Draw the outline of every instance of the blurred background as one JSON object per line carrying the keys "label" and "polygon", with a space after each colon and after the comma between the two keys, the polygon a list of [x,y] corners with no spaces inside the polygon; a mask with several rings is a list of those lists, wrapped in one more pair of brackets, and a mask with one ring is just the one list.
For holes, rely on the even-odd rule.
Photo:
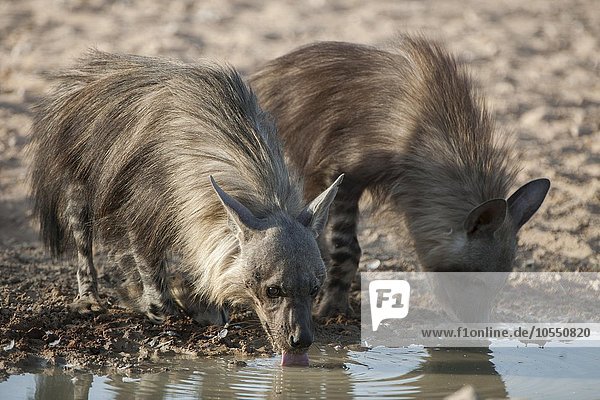
{"label": "blurred background", "polygon": [[[538,213],[522,232],[518,267],[524,270],[599,270],[600,226],[599,214],[600,138],[600,7],[596,0],[544,1],[503,0],[491,2],[470,0],[422,1],[289,0],[273,1],[245,0],[175,0],[171,1],[115,0],[1,0],[0,5],[0,252],[27,242],[36,247],[37,230],[29,223],[24,182],[26,161],[22,157],[31,121],[31,106],[48,88],[43,72],[69,65],[90,46],[107,51],[166,56],[189,61],[208,56],[227,61],[248,75],[266,61],[307,43],[318,40],[349,41],[386,46],[401,32],[419,32],[444,41],[459,58],[469,66],[497,116],[498,123],[502,128],[515,133],[523,168],[518,184],[535,177],[548,177],[554,182],[549,197]],[[362,243],[366,243],[365,260],[379,255],[386,266],[413,264],[410,254],[403,258],[395,237],[397,230],[393,227],[383,229],[377,224],[364,224]]]}

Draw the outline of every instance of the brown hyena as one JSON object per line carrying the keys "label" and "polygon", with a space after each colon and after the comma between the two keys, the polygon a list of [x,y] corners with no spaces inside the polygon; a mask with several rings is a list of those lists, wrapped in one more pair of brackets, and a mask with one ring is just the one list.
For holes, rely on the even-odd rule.
{"label": "brown hyena", "polygon": [[93,52],[75,68],[57,74],[55,90],[38,106],[32,131],[31,166],[32,193],[43,239],[54,255],[61,255],[71,243],[77,251],[79,293],[74,307],[83,311],[100,309],[92,248],[94,239],[107,247],[115,263],[139,276],[143,290],[137,303],[152,321],[159,322],[176,308],[169,286],[166,263],[169,253],[181,260],[175,266],[192,279],[193,292],[206,322],[222,322],[219,311],[224,305],[246,303],[254,308],[274,345],[284,353],[283,361],[307,362],[306,351],[313,340],[311,309],[314,298],[326,275],[316,239],[326,222],[328,211],[341,177],[304,208],[300,182],[288,172],[271,122],[258,106],[254,95],[233,69],[206,62],[188,65],[162,59]]}
{"label": "brown hyena", "polygon": [[527,183],[506,200],[509,189],[513,185],[518,168],[506,138],[495,126],[481,98],[473,88],[469,75],[441,46],[424,38],[403,36],[393,52],[351,43],[326,42],[309,45],[270,62],[251,78],[251,84],[256,92],[262,107],[273,114],[287,156],[305,179],[305,194],[310,197],[329,184],[341,170],[346,175],[332,207],[323,249],[328,255],[330,266],[319,309],[319,314],[328,315],[348,311],[348,292],[357,268],[361,252],[356,233],[360,197],[367,190],[371,192],[376,202],[390,204],[403,215],[421,263],[425,271],[506,271],[512,268],[518,232],[540,206],[549,188],[548,179],[540,179]]}

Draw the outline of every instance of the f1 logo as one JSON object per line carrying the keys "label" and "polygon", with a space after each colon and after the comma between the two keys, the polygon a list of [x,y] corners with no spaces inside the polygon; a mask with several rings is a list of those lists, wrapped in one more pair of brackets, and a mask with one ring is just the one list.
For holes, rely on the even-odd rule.
{"label": "f1 logo", "polygon": [[374,280],[369,283],[369,294],[373,332],[377,330],[380,324],[384,319],[401,319],[407,316],[409,308],[410,284],[404,280]]}

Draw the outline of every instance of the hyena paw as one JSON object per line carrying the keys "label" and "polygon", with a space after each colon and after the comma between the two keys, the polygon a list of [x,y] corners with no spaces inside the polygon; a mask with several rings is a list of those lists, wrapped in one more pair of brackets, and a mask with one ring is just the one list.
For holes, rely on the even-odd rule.
{"label": "hyena paw", "polygon": [[340,297],[334,298],[325,296],[318,305],[315,315],[320,318],[325,318],[336,317],[340,315],[351,316],[353,312],[350,306],[347,298],[341,297],[344,300],[340,300]]}
{"label": "hyena paw", "polygon": [[229,318],[228,313],[226,309],[222,309],[214,306],[208,306],[205,304],[201,303],[194,307],[186,310],[188,316],[202,326],[217,325],[223,326],[228,322]]}
{"label": "hyena paw", "polygon": [[169,316],[179,316],[180,314],[178,309],[173,302],[167,302],[163,305],[154,302],[150,302],[144,311],[146,315],[152,323],[157,324],[163,324]]}
{"label": "hyena paw", "polygon": [[98,298],[97,294],[89,293],[89,292],[82,295],[80,294],[76,297],[74,301],[69,305],[69,309],[74,312],[77,312],[81,314],[90,314],[94,312],[100,312],[104,311],[104,307],[101,304]]}
{"label": "hyena paw", "polygon": [[167,318],[167,316],[163,309],[164,308],[157,304],[150,304],[145,311],[145,313],[148,318],[152,323],[156,324],[160,324],[164,323]]}

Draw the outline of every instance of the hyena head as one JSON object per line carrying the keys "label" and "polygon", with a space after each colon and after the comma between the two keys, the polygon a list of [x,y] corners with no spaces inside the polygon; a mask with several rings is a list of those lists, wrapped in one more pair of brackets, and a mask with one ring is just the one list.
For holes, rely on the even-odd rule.
{"label": "hyena head", "polygon": [[516,250],[517,236],[518,231],[533,215],[541,205],[550,187],[549,179],[538,179],[525,184],[507,199],[494,199],[484,202],[473,209],[465,216],[461,227],[449,229],[445,234],[440,232],[439,237],[434,239],[434,245],[426,246],[426,239],[423,244],[416,243],[417,251],[424,270],[432,272],[507,272],[512,270]]}
{"label": "hyena head", "polygon": [[[547,179],[539,179],[530,182],[519,189],[507,199],[493,199],[482,203],[468,213],[459,227],[441,235],[445,237],[429,248],[416,244],[425,272],[457,272],[457,274],[428,275],[427,278],[439,303],[448,314],[463,322],[480,323],[488,322],[497,295],[505,284],[512,267],[516,250],[517,232],[532,216],[540,206],[546,195],[550,184]],[[467,274],[471,272],[501,272],[484,277]]]}
{"label": "hyena head", "polygon": [[325,278],[326,270],[315,238],[322,232],[327,221],[328,211],[343,177],[341,175],[332,185],[306,206],[299,215],[293,216],[281,211],[260,220],[250,210],[226,193],[213,180],[213,186],[226,210],[230,219],[230,226],[237,236],[240,246],[240,251],[237,262],[240,282],[244,283],[245,297],[249,299],[274,347],[282,352],[282,364],[308,364],[307,350],[313,341],[312,306],[315,298]]}

